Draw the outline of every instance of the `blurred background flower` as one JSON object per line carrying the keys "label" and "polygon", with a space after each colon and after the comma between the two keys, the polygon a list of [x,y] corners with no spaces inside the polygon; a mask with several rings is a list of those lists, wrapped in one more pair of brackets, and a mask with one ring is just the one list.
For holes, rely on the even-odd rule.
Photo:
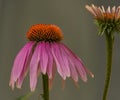
{"label": "blurred background flower", "polygon": [[113,6],[111,9],[109,5],[106,10],[104,7],[104,6],[99,7],[98,5],[98,7],[93,4],[91,6],[87,5],[84,7],[93,15],[94,19],[96,25],[97,23],[99,34],[97,35],[101,35],[101,36],[105,34],[106,46],[106,54],[107,52],[106,59],[106,71],[105,82],[103,96],[103,100],[107,100],[107,96],[109,91],[110,81],[111,81],[112,65],[113,60],[112,62],[112,60],[114,44],[114,33],[116,32],[120,32],[120,6],[116,7],[117,6]]}
{"label": "blurred background flower", "polygon": [[91,6],[87,5],[85,6],[88,11],[93,15],[95,22],[97,25],[99,29],[99,31],[98,35],[102,35],[106,33],[110,34],[111,32],[112,36],[114,36],[113,34],[114,32],[118,32],[119,34],[120,30],[120,6],[116,7],[117,6],[110,7],[109,5],[105,10],[104,6],[100,6],[102,7],[98,6],[98,7],[93,4]]}

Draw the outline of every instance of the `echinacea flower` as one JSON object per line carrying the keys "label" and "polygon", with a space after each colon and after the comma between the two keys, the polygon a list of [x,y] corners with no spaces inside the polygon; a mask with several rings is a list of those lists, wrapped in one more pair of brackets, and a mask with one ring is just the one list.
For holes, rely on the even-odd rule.
{"label": "echinacea flower", "polygon": [[20,51],[16,57],[14,63],[13,68],[11,73],[11,77],[9,85],[13,88],[14,88],[15,83],[18,88],[20,88],[27,73],[29,70],[30,76],[30,87],[31,91],[34,91],[36,87],[37,82],[37,78],[40,73],[43,74],[47,74],[49,79],[49,81],[51,84],[54,78],[56,70],[62,78],[64,80],[67,78],[65,77],[70,77],[75,81],[73,82],[78,82],[78,76],[80,76],[82,80],[86,82],[87,80],[87,74],[89,74],[93,77],[94,77],[92,73],[85,68],[84,65],[79,57],[74,54],[69,48],[62,43],[60,42],[63,38],[63,36],[62,32],[59,27],[51,24],[36,24],[38,25],[33,25],[27,33],[27,37],[30,41],[27,43],[25,45]]}
{"label": "echinacea flower", "polygon": [[99,31],[99,35],[101,35],[105,34],[106,42],[106,47],[107,55],[106,59],[107,57],[106,62],[107,62],[106,65],[107,69],[106,67],[106,74],[105,83],[104,87],[103,98],[102,100],[107,100],[107,97],[110,84],[111,77],[112,67],[112,58],[113,54],[114,40],[114,32],[120,32],[120,6],[119,6],[116,8],[115,6],[111,8],[110,7],[109,5],[108,8],[105,10],[103,6],[102,7],[98,7],[94,5],[89,6],[87,5],[86,4],[86,9],[93,15],[97,25],[98,25]]}
{"label": "echinacea flower", "polygon": [[109,35],[109,33],[113,34],[113,32],[120,32],[120,6],[117,7],[117,9],[114,5],[111,9],[109,5],[108,7],[105,11],[105,8],[103,6],[99,7],[96,6],[92,4],[91,6],[87,5],[86,4],[86,9],[94,16],[96,23],[98,26],[100,32],[98,33],[101,35],[105,34],[103,33],[108,33]]}

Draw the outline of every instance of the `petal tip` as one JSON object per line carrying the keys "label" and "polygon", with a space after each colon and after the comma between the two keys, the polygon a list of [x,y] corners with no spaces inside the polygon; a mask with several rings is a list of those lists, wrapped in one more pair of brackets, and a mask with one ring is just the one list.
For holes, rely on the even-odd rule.
{"label": "petal tip", "polygon": [[94,74],[91,74],[91,77],[94,78]]}
{"label": "petal tip", "polygon": [[21,89],[21,85],[16,84],[18,85],[15,86],[19,89]]}
{"label": "petal tip", "polygon": [[9,84],[9,85],[12,89],[13,91],[14,89],[14,82],[10,81]]}
{"label": "petal tip", "polygon": [[30,88],[31,92],[34,92],[35,90],[35,88]]}
{"label": "petal tip", "polygon": [[87,82],[87,78],[85,78],[81,79],[85,82]]}

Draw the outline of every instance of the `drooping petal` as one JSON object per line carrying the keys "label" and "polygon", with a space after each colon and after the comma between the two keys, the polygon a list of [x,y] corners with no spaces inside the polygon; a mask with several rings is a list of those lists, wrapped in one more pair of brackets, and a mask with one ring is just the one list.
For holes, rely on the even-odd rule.
{"label": "drooping petal", "polygon": [[82,80],[85,82],[87,81],[87,73],[85,69],[85,67],[82,62],[79,58],[77,58],[75,59],[76,69],[77,69],[79,74],[80,74]]}
{"label": "drooping petal", "polygon": [[41,45],[41,49],[40,54],[41,52],[40,57],[40,62],[41,72],[44,74],[46,74],[48,62],[48,54],[46,50],[46,44],[47,43],[43,42],[39,45]]}
{"label": "drooping petal", "polygon": [[75,65],[76,69],[80,75],[80,76],[83,81],[87,81],[86,69],[85,71],[84,66],[81,60],[79,59],[81,58],[79,58],[68,48],[63,44],[62,45],[64,49],[71,57],[71,58],[73,61]]}
{"label": "drooping petal", "polygon": [[41,52],[40,48],[41,50],[41,45],[40,44],[42,43],[38,43],[35,49],[31,59],[30,66],[30,87],[31,91],[34,91],[37,83],[38,70],[40,59],[40,50]]}
{"label": "drooping petal", "polygon": [[[65,55],[60,44],[61,43],[54,43],[54,45],[53,45],[55,53],[54,53],[56,58],[55,59],[56,63],[58,68],[57,69],[60,74],[60,75],[62,74],[62,76],[65,81],[66,77],[70,77],[70,70],[68,60]],[[61,69],[62,71],[62,73],[61,74],[60,72],[60,71]],[[60,70],[59,71],[59,68],[60,67]]]}
{"label": "drooping petal", "polygon": [[20,76],[17,80],[16,86],[18,87],[16,88],[21,88],[21,86],[26,75],[27,75],[30,63],[31,59],[33,53],[34,47],[36,44],[35,42],[33,48],[32,46],[32,51],[30,53],[27,57],[25,62],[26,62],[24,67],[23,68],[23,69]]}
{"label": "drooping petal", "polygon": [[70,59],[71,63],[70,61],[70,67],[71,75],[72,79],[76,82],[78,81],[78,74],[74,64],[71,58]]}
{"label": "drooping petal", "polygon": [[16,57],[14,62],[13,67],[11,74],[11,77],[9,85],[13,88],[14,88],[14,81],[15,83],[20,76],[27,62],[29,57],[28,57],[30,54],[32,50],[32,48],[34,44],[34,42],[28,42],[20,51]]}
{"label": "drooping petal", "polygon": [[[62,48],[65,53],[64,53],[68,59],[69,61],[69,66],[71,74],[72,79],[77,82],[78,80],[78,74],[76,69],[75,66],[73,57],[69,54],[68,50],[66,51],[65,47],[61,42],[61,46]],[[64,47],[62,47],[62,46],[63,46]]]}
{"label": "drooping petal", "polygon": [[51,44],[47,42],[46,43],[46,51],[48,54],[48,59],[47,72],[49,79],[53,78],[52,77],[52,73],[53,65],[53,56],[51,50]]}
{"label": "drooping petal", "polygon": [[65,49],[61,46],[65,46],[61,44],[60,43],[62,50],[63,51],[66,58],[67,60],[68,58],[69,68],[70,70],[70,74],[73,80],[76,82],[78,81],[78,76],[77,69],[76,71],[75,65],[73,61],[73,57],[70,56],[72,55],[69,55],[69,53],[65,51],[67,50],[63,50]]}
{"label": "drooping petal", "polygon": [[52,54],[54,58],[54,60],[56,64],[57,70],[61,77],[62,77],[65,81],[66,77],[63,67],[65,67],[63,63],[59,49],[56,45],[56,43],[53,43],[51,47],[52,47]]}
{"label": "drooping petal", "polygon": [[52,74],[52,78],[49,79],[49,90],[52,88],[55,75],[56,71],[56,68],[53,62]]}
{"label": "drooping petal", "polygon": [[93,78],[94,78],[94,74],[86,68],[84,68],[89,75]]}
{"label": "drooping petal", "polygon": [[[21,88],[23,81],[28,72],[28,68],[29,69],[27,64],[26,64],[21,73],[21,74],[17,80],[16,85],[17,88]],[[28,62],[29,64],[29,61]]]}
{"label": "drooping petal", "polygon": [[66,55],[66,54],[61,46],[61,43],[58,43],[57,45],[59,50],[60,50],[62,60],[64,61],[60,62],[64,64],[64,66],[63,67],[65,71],[66,76],[69,77],[70,77],[70,71],[68,58]]}

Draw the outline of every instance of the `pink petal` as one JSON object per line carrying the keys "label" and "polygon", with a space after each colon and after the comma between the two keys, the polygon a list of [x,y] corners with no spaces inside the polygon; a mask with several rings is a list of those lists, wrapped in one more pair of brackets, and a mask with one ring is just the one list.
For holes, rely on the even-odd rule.
{"label": "pink petal", "polygon": [[66,51],[66,55],[69,61],[69,66],[71,74],[72,79],[77,82],[78,80],[78,75],[77,71],[75,67],[75,65],[73,61],[73,58],[69,55],[68,54]]}
{"label": "pink petal", "polygon": [[20,49],[20,51],[16,57],[14,63],[13,68],[11,74],[10,84],[8,84],[14,88],[14,81],[18,81],[16,80],[19,79],[20,75],[21,75],[24,68],[25,67],[28,60],[28,56],[30,55],[32,48],[34,44],[34,42],[28,42],[22,49],[21,51]]}
{"label": "pink petal", "polygon": [[64,66],[63,67],[65,71],[66,76],[69,77],[70,77],[70,70],[69,65],[68,56],[66,56],[66,54],[64,50],[60,44],[61,44],[60,42],[58,46],[57,44],[59,50],[60,50],[62,60],[64,61],[60,62],[64,64]]}
{"label": "pink petal", "polygon": [[47,43],[43,42],[39,45],[41,45],[41,50],[40,54],[41,52],[40,56],[40,60],[41,72],[44,74],[46,74],[48,62],[48,54],[46,50],[46,44]]}
{"label": "pink petal", "polygon": [[[27,56],[26,60],[28,60],[24,62],[26,62],[24,67],[22,71],[20,76],[17,81],[17,88],[21,88],[21,86],[25,77],[26,76],[28,72],[28,68],[31,60],[32,54],[34,52],[32,52],[28,55],[30,56]],[[32,49],[33,49],[33,48],[32,47]]]}
{"label": "pink petal", "polygon": [[52,73],[53,63],[53,58],[51,50],[51,44],[50,43],[46,43],[46,51],[48,54],[48,59],[47,72],[49,79],[53,78],[52,77]]}
{"label": "pink petal", "polygon": [[[69,56],[69,51],[66,52],[65,47],[62,47],[64,52],[66,53],[64,53],[66,57],[67,57],[69,61],[69,67],[70,65],[69,69],[70,67],[71,76],[73,79],[73,80],[77,82],[78,80],[78,75],[76,70],[75,65],[73,61],[73,56],[72,58],[70,54]],[[61,46],[64,46],[62,43]]]}
{"label": "pink petal", "polygon": [[82,80],[85,81],[87,81],[86,71],[82,62],[80,59],[81,58],[79,58],[68,48],[63,44],[62,45],[64,49],[68,54],[69,56],[70,54],[70,57],[74,63],[76,68],[76,69],[80,75]]}
{"label": "pink petal", "polygon": [[[54,60],[56,64],[57,70],[61,77],[65,80],[66,78],[66,76],[63,69],[63,64],[60,56],[60,52],[58,52],[59,50],[56,45],[56,43],[53,43],[52,46],[52,54],[54,58]],[[61,61],[60,62],[60,60],[61,60]]]}
{"label": "pink petal", "polygon": [[40,60],[40,56],[41,46],[40,44],[42,43],[38,43],[35,49],[31,59],[30,66],[30,87],[31,91],[34,91],[36,87],[37,81],[38,69]]}
{"label": "pink petal", "polygon": [[63,78],[65,81],[67,75],[69,78],[70,75],[70,71],[69,67],[68,60],[65,56],[61,50],[62,49],[59,44],[60,43],[55,43],[52,45],[53,49],[53,53],[52,51],[55,61],[56,61],[57,69],[59,73]]}
{"label": "pink petal", "polygon": [[87,77],[86,73],[87,73],[83,64],[80,59],[76,58],[75,61],[76,68],[81,77],[82,80],[86,82],[87,81]]}
{"label": "pink petal", "polygon": [[51,88],[52,88],[55,75],[56,71],[56,68],[53,64],[52,73],[52,78],[49,79],[49,90],[51,90]]}

